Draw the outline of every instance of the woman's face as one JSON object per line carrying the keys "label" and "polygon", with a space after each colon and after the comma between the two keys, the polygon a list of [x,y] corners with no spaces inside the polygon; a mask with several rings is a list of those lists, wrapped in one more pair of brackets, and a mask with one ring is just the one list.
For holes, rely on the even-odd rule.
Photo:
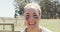
{"label": "woman's face", "polygon": [[25,18],[27,27],[32,28],[34,28],[38,26],[39,25],[39,21],[41,17],[41,14],[40,16],[37,10],[38,9],[29,8],[30,9],[25,9],[25,13],[23,14],[25,14]]}

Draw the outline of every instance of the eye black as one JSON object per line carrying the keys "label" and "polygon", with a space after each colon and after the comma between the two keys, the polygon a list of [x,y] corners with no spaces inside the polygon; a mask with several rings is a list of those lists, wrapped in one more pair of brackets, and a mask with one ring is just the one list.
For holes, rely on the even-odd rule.
{"label": "eye black", "polygon": [[28,15],[26,15],[26,19],[29,19],[30,16]]}
{"label": "eye black", "polygon": [[37,19],[38,19],[38,16],[37,15],[33,15],[34,18]]}
{"label": "eye black", "polygon": [[25,15],[28,16],[30,15]]}

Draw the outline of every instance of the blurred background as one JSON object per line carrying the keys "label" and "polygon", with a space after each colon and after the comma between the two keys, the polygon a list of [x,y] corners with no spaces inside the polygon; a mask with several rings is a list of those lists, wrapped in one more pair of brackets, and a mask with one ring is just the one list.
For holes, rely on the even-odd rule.
{"label": "blurred background", "polygon": [[42,18],[40,22],[40,26],[46,27],[48,29],[54,32],[60,32],[60,0],[0,0],[0,32],[22,32],[20,31],[24,30],[25,26],[24,25],[24,17],[23,13],[24,13],[23,9],[26,4],[34,2],[38,3],[41,7],[42,13],[41,19]]}
{"label": "blurred background", "polygon": [[18,16],[17,13],[20,15],[23,15],[23,7],[28,3],[36,2],[37,3],[41,6],[42,14],[42,19],[52,19],[50,18],[56,19],[60,19],[60,0],[17,0],[13,1],[17,3],[14,4],[16,10],[15,11],[15,17]]}

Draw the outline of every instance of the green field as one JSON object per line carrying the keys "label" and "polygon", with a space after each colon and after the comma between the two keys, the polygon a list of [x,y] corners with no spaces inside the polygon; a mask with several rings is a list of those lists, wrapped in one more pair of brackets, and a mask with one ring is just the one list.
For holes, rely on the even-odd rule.
{"label": "green field", "polygon": [[45,27],[53,31],[54,32],[60,32],[60,19],[43,19],[40,21],[40,25]]}
{"label": "green field", "polygon": [[[40,21],[40,26],[46,27],[48,29],[54,32],[60,32],[60,19],[41,19],[41,21]],[[22,23],[24,22],[24,19],[19,19],[21,22],[20,24],[22,25],[21,28],[22,28],[20,31],[24,29],[25,26]],[[8,31],[0,31],[0,32],[8,32]],[[19,32],[19,31],[15,31],[15,32]],[[11,32],[10,30],[9,32]],[[20,27],[20,26],[19,27]]]}
{"label": "green field", "polygon": [[40,22],[40,26],[42,26],[54,32],[60,32],[60,19],[41,19]]}

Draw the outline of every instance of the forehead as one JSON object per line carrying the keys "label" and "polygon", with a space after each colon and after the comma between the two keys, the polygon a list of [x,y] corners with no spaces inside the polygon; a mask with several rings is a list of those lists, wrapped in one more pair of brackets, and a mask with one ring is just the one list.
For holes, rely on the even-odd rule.
{"label": "forehead", "polygon": [[38,13],[37,9],[33,8],[27,8],[29,9],[25,9],[25,13]]}

